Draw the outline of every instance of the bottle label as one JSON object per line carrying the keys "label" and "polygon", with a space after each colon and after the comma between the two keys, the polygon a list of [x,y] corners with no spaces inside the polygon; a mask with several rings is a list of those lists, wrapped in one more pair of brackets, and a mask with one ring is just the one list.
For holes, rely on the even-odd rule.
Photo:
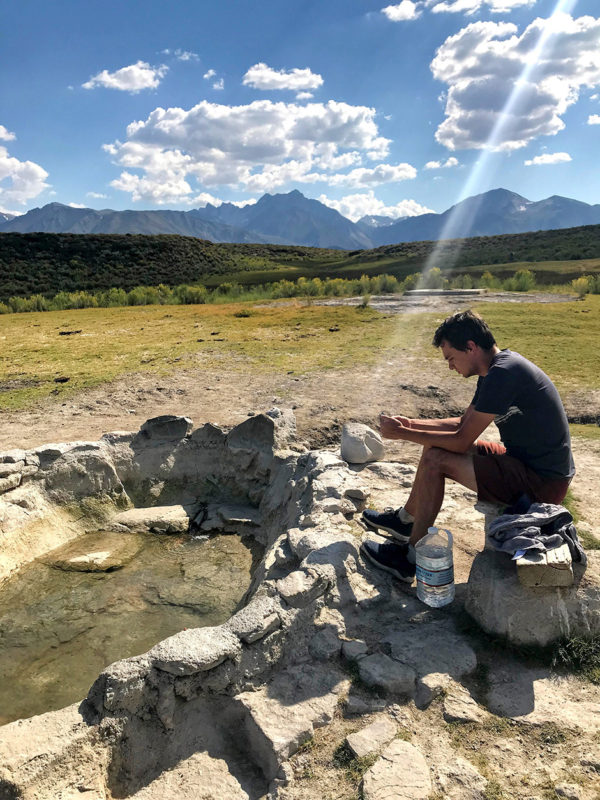
{"label": "bottle label", "polygon": [[453,583],[454,579],[454,572],[453,565],[447,568],[440,570],[433,570],[427,569],[417,564],[416,567],[416,575],[417,581],[425,585],[436,587],[444,586]]}

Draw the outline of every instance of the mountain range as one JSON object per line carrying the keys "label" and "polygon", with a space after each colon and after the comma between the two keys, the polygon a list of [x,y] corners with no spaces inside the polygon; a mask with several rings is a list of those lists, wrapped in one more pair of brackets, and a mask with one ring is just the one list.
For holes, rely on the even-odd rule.
{"label": "mountain range", "polygon": [[372,248],[395,243],[516,233],[600,224],[600,204],[593,205],[557,195],[535,202],[501,188],[467,198],[440,214],[432,213],[397,219],[375,215],[353,222],[319,201],[307,198],[296,190],[286,194],[266,194],[254,204],[241,207],[228,203],[185,211],[163,210],[137,211],[96,210],[51,203],[10,219],[0,220],[0,232],[108,233],[115,234],[175,234],[206,239],[214,242],[265,243],[353,250]]}

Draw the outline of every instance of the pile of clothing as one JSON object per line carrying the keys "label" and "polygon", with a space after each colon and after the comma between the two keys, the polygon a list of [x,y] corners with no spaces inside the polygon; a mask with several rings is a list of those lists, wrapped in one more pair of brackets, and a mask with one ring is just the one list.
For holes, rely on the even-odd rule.
{"label": "pile of clothing", "polygon": [[564,506],[542,503],[534,503],[527,506],[521,500],[521,508],[525,505],[527,511],[520,511],[518,506],[506,509],[504,514],[497,518],[491,523],[487,537],[494,549],[511,554],[515,560],[530,551],[547,551],[568,544],[572,561],[587,565],[587,558],[578,537],[571,513]]}

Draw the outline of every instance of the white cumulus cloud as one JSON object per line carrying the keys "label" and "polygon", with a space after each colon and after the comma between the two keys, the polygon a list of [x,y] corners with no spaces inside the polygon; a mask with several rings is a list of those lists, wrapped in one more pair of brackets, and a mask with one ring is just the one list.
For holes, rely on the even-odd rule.
{"label": "white cumulus cloud", "polygon": [[376,198],[373,191],[369,190],[368,192],[347,195],[338,200],[332,199],[322,193],[317,199],[322,203],[338,211],[344,216],[354,221],[368,215],[377,215],[390,217],[396,219],[403,217],[420,215],[426,213],[434,213],[432,210],[410,199],[403,200],[394,205],[387,205],[382,201]]}
{"label": "white cumulus cloud", "polygon": [[413,2],[413,0],[402,0],[399,4],[387,6],[381,9],[382,13],[386,16],[393,22],[415,20],[422,14],[421,6],[424,5],[420,2]]}
{"label": "white cumulus cloud", "polygon": [[86,192],[86,196],[90,197],[94,199],[106,199],[107,195],[105,194],[92,191]]}
{"label": "white cumulus cloud", "polygon": [[324,83],[321,75],[314,73],[308,68],[296,68],[289,70],[275,70],[264,63],[260,62],[248,69],[243,78],[242,83],[256,89],[265,90],[279,90],[308,91],[317,89]]}
{"label": "white cumulus cloud", "polygon": [[558,13],[547,19],[536,18],[519,37],[517,27],[512,23],[487,21],[471,23],[456,34],[447,38],[437,51],[431,65],[433,76],[449,85],[445,99],[445,119],[436,132],[437,141],[452,150],[473,148],[477,149],[514,150],[543,135],[552,135],[564,128],[562,116],[570,105],[576,102],[582,87],[594,88],[600,85],[600,20],[587,15],[576,19],[565,13]]}
{"label": "white cumulus cloud", "polygon": [[81,86],[86,89],[93,89],[97,87],[101,87],[134,93],[147,89],[156,88],[168,70],[168,66],[162,65],[154,67],[143,61],[139,61],[134,64],[124,67],[113,72],[103,70]]}
{"label": "white cumulus cloud", "polygon": [[[413,178],[417,171],[409,164],[389,165],[381,162],[388,156],[389,140],[379,135],[375,109],[338,102],[296,104],[263,100],[240,106],[231,106],[203,101],[189,110],[178,108],[157,108],[144,120],[133,122],[127,127],[127,141],[108,144],[103,147],[125,171],[111,185],[115,188],[131,193],[134,200],[146,200],[157,203],[187,202],[205,188],[227,186],[252,193],[270,191],[291,182],[309,183],[324,181],[335,185],[368,186]],[[366,161],[379,161],[375,166],[362,166]]]}
{"label": "white cumulus cloud", "polygon": [[177,59],[184,62],[191,61],[199,61],[199,56],[195,52],[179,49],[175,49],[175,55]]}
{"label": "white cumulus cloud", "polygon": [[5,146],[0,146],[0,206],[9,208],[12,203],[26,204],[30,200],[38,195],[49,186],[45,181],[49,174],[41,166],[31,161],[21,161],[14,157],[10,156]]}
{"label": "white cumulus cloud", "polygon": [[459,161],[454,157],[448,157],[445,162],[437,161],[430,161],[425,164],[424,169],[428,170],[437,169],[443,169],[455,167],[459,165]]}
{"label": "white cumulus cloud", "polygon": [[417,176],[417,170],[411,165],[407,163],[402,163],[396,165],[384,164],[380,164],[372,168],[360,167],[352,170],[346,174],[340,174],[324,178],[330,185],[337,186],[346,186],[359,188],[413,179]]}
{"label": "white cumulus cloud", "polygon": [[507,13],[522,7],[529,7],[535,5],[537,0],[427,0],[427,4],[434,13],[463,13],[467,15],[471,15],[481,10],[489,9],[493,13]]}
{"label": "white cumulus cloud", "polygon": [[216,72],[215,70],[211,68],[205,73],[204,73],[203,77],[205,80],[209,80],[214,77],[215,77],[217,73]]}
{"label": "white cumulus cloud", "polygon": [[16,135],[12,132],[8,131],[8,129],[4,126],[0,124],[0,140],[7,141],[11,141],[16,139]]}
{"label": "white cumulus cloud", "polygon": [[546,153],[524,161],[524,166],[548,165],[569,162],[572,160],[571,156],[565,152],[558,152],[556,153]]}
{"label": "white cumulus cloud", "polygon": [[224,89],[224,79],[222,78],[217,79],[212,85],[213,90],[219,90],[219,91]]}
{"label": "white cumulus cloud", "polygon": [[587,125],[600,125],[600,115],[596,114],[593,114],[588,117]]}

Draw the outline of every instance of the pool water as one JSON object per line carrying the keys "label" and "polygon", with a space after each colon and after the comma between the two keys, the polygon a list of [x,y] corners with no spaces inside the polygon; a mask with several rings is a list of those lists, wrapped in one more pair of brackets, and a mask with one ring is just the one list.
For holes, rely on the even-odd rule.
{"label": "pool water", "polygon": [[[85,697],[93,681],[107,664],[145,652],[161,640],[185,628],[219,625],[230,617],[239,606],[249,586],[254,562],[261,556],[255,541],[232,535],[199,538],[148,534],[100,532],[86,535],[27,565],[0,585],[0,724],[60,708]],[[117,554],[98,566],[106,553]]]}

